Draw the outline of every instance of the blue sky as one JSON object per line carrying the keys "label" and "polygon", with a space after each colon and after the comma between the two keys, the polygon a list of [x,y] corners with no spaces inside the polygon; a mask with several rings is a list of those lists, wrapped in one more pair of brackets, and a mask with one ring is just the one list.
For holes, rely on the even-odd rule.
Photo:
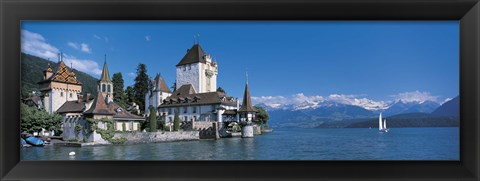
{"label": "blue sky", "polygon": [[256,102],[300,99],[299,101],[311,99],[333,99],[337,98],[363,101],[386,102],[398,99],[411,100],[432,100],[440,103],[459,94],[459,21],[289,21],[105,21],[24,21],[22,25],[22,51],[56,61],[56,52],[62,51],[75,68],[82,70],[98,78],[106,53],[110,74],[121,71],[127,85],[132,85],[136,66],[140,63],[146,64],[149,76],[153,76],[160,72],[170,86],[175,81],[175,66],[193,44],[193,35],[200,34],[200,45],[219,62],[218,86],[223,87],[229,95],[242,98],[245,80],[245,71],[248,71],[251,93]]}

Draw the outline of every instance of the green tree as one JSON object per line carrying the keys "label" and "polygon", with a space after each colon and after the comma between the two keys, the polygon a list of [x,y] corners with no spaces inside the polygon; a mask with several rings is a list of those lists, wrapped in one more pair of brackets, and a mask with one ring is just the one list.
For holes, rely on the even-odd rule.
{"label": "green tree", "polygon": [[157,121],[156,112],[156,108],[155,108],[152,106],[150,106],[150,117],[149,115],[150,123],[150,132],[156,132],[157,130]]}
{"label": "green tree", "polygon": [[147,74],[147,69],[145,64],[140,63],[137,67],[137,75],[135,79],[134,89],[134,93],[135,101],[139,106],[140,111],[144,111],[145,109],[145,96],[150,87],[151,87],[148,75]]}
{"label": "green tree", "polygon": [[268,128],[268,124],[269,116],[268,112],[262,107],[260,106],[254,106],[254,107],[256,110],[257,111],[256,116],[257,123],[258,123],[263,127],[264,127]]}
{"label": "green tree", "polygon": [[176,82],[177,81],[175,81],[170,88],[171,88],[173,93],[174,92],[176,91],[176,85],[177,87]]}
{"label": "green tree", "polygon": [[119,72],[114,74],[113,75],[112,79],[113,85],[113,100],[121,106],[125,108],[126,106],[124,88],[124,81],[121,72]]}
{"label": "green tree", "polygon": [[21,105],[21,122],[20,124],[22,132],[25,131],[30,133],[40,131],[42,128],[47,130],[52,131],[52,130],[56,132],[61,131],[62,116],[61,116],[57,114],[50,114],[48,113],[44,110],[38,109],[35,107],[29,107],[28,105],[22,104]]}
{"label": "green tree", "polygon": [[226,94],[225,90],[221,87],[218,87],[217,90],[217,92],[224,92],[222,93]]}
{"label": "green tree", "polygon": [[174,131],[178,131],[180,127],[180,121],[179,112],[178,108],[175,112],[174,121]]}
{"label": "green tree", "polygon": [[127,86],[126,90],[125,91],[125,99],[127,103],[130,103],[135,102],[135,97],[134,90],[132,86]]}

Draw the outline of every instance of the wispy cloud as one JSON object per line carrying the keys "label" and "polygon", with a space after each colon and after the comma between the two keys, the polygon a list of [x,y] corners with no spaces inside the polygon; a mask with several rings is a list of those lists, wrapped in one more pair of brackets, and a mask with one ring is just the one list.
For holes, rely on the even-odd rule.
{"label": "wispy cloud", "polygon": [[104,36],[103,37],[95,34],[94,33],[93,37],[98,40],[104,40],[106,44],[107,42],[108,44],[109,40],[108,37]]}
{"label": "wispy cloud", "polygon": [[151,41],[151,37],[152,36],[149,35],[145,36],[145,40],[148,42],[149,41]]}
{"label": "wispy cloud", "polygon": [[41,35],[37,33],[31,32],[27,30],[22,30],[21,33],[22,33],[21,38],[21,51],[35,56],[51,59],[56,59],[59,51],[60,50],[46,42],[45,38]]}
{"label": "wispy cloud", "polygon": [[67,45],[77,50],[79,50],[86,53],[92,53],[92,51],[90,47],[89,48],[88,44],[84,43],[78,43],[72,42],[68,42]]}
{"label": "wispy cloud", "polygon": [[412,102],[422,102],[429,101],[438,102],[437,100],[439,96],[434,96],[429,92],[421,92],[417,90],[416,91],[399,93],[399,94],[389,96],[395,99],[395,101]]}
{"label": "wispy cloud", "polygon": [[133,78],[137,75],[133,72],[131,72],[127,74],[128,76]]}
{"label": "wispy cloud", "polygon": [[[47,40],[40,34],[28,31],[29,30],[22,30],[21,41],[21,48],[22,52],[39,57],[44,58],[55,60],[58,58],[58,54],[60,53],[59,49],[47,42]],[[94,75],[100,75],[101,71],[98,64],[95,61],[86,59],[81,59],[71,55],[64,54],[64,61],[68,66],[72,65],[75,69]],[[81,45],[76,45],[80,48],[81,48]]]}

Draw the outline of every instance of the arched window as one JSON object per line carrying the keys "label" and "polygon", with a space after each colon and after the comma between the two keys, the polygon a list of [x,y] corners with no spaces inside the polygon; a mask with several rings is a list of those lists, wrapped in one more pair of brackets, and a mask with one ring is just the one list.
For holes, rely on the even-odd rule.
{"label": "arched window", "polygon": [[106,92],[106,85],[104,84],[102,84],[102,92]]}
{"label": "arched window", "polygon": [[111,92],[111,85],[107,85],[107,92]]}

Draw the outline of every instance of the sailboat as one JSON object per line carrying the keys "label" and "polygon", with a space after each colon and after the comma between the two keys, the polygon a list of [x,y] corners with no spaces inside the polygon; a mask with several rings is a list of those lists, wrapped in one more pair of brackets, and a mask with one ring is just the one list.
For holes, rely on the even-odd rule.
{"label": "sailboat", "polygon": [[389,130],[386,126],[386,119],[382,120],[382,113],[380,113],[379,118],[379,132],[388,132]]}

